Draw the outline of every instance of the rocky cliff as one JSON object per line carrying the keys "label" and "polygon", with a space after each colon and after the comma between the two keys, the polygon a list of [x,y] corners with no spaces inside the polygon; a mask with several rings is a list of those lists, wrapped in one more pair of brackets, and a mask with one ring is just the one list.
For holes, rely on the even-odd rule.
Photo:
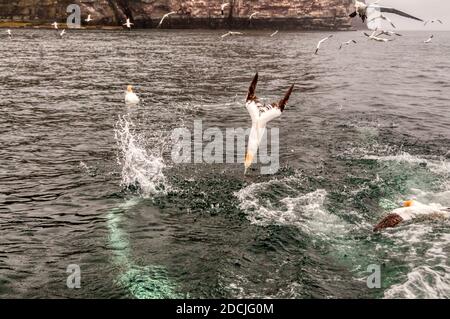
{"label": "rocky cliff", "polygon": [[[5,23],[12,22],[16,23],[23,22],[34,24],[41,24],[57,20],[64,22],[68,15],[66,11],[67,5],[75,3],[80,5],[83,19],[90,13],[96,25],[121,25],[128,16],[138,27],[156,27],[163,14],[173,11],[177,12],[164,21],[162,28],[195,28],[199,27],[214,28],[270,28],[314,30],[322,30],[326,29],[335,30],[349,29],[352,25],[348,16],[353,0],[0,0],[0,20]],[[221,3],[229,3],[222,15],[221,8]],[[253,18],[249,19],[250,14],[258,12]]]}

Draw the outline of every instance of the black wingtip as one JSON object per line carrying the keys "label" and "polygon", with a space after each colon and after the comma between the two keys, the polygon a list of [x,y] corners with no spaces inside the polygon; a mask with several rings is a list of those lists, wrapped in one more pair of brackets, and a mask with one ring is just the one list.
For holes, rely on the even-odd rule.
{"label": "black wingtip", "polygon": [[257,71],[253,79],[249,88],[247,97],[246,101],[254,100],[256,96],[255,97],[256,88],[258,80],[258,73]]}
{"label": "black wingtip", "polygon": [[286,93],[283,99],[279,102],[278,106],[282,112],[283,112],[286,105],[294,88],[295,84],[296,83],[292,84]]}

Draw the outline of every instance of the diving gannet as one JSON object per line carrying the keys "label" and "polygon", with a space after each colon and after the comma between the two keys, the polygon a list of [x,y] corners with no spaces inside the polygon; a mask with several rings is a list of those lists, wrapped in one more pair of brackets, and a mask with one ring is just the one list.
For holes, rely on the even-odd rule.
{"label": "diving gannet", "polygon": [[374,228],[375,232],[388,228],[396,227],[403,222],[420,218],[434,218],[438,217],[445,218],[450,218],[450,208],[446,208],[436,204],[425,205],[415,200],[409,200],[402,203],[403,207],[395,209],[389,214],[380,221]]}
{"label": "diving gannet", "polygon": [[423,42],[426,43],[431,43],[433,38],[434,38],[434,35],[431,35],[428,39]]}
{"label": "diving gannet", "polygon": [[135,24],[133,23],[131,23],[129,18],[127,18],[126,21],[127,22],[122,25],[126,26],[129,30],[131,30],[131,26]]}
{"label": "diving gannet", "polygon": [[125,96],[125,103],[127,104],[131,104],[133,105],[139,103],[139,99],[137,95],[133,92],[132,87],[131,85],[128,85],[127,90]]}
{"label": "diving gannet", "polygon": [[354,40],[350,40],[345,42],[344,42],[340,44],[339,50],[342,49],[343,46],[346,45],[350,45],[352,43],[356,43],[354,44],[358,43]]}
{"label": "diving gannet", "polygon": [[223,3],[221,6],[221,15],[224,16],[224,12],[225,8],[229,6],[231,4],[229,3]]}
{"label": "diving gannet", "polygon": [[356,17],[358,14],[364,23],[365,22],[371,12],[376,11],[395,14],[401,16],[423,22],[423,20],[415,17],[399,10],[392,8],[379,6],[377,1],[371,4],[366,4],[360,1],[356,0],[354,2],[355,11],[349,15],[352,18]]}
{"label": "diving gannet", "polygon": [[[391,36],[397,35],[395,36],[401,36],[403,35],[393,31],[386,31],[382,30],[380,31],[379,32],[379,33],[374,36],[378,37],[382,35]],[[375,30],[377,31],[379,30]]]}
{"label": "diving gannet", "polygon": [[252,121],[252,125],[249,137],[247,150],[245,158],[245,169],[244,174],[246,174],[247,170],[251,165],[256,156],[258,148],[265,131],[267,123],[281,115],[285,107],[294,88],[294,84],[291,85],[284,97],[278,102],[267,105],[261,103],[258,99],[255,93],[258,80],[258,73],[256,73],[249,88],[246,100],[246,107],[250,115]]}
{"label": "diving gannet", "polygon": [[434,19],[432,20],[428,20],[424,22],[424,24],[425,26],[430,23],[432,24],[436,22],[441,23],[439,24],[443,24],[443,22],[439,19],[434,20]]}
{"label": "diving gannet", "polygon": [[171,15],[176,14],[176,12],[174,11],[172,12],[170,12],[164,15],[160,21],[157,27],[159,28],[161,27],[164,20]]}
{"label": "diving gannet", "polygon": [[332,35],[329,36],[325,38],[324,38],[318,42],[316,49],[315,54],[318,54],[318,52],[322,43],[328,40],[334,36]]}

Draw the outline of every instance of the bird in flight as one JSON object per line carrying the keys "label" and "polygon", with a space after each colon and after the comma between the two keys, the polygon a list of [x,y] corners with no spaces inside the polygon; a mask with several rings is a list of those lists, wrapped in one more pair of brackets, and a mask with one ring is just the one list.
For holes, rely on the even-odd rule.
{"label": "bird in flight", "polygon": [[60,34],[60,38],[64,38],[62,37],[64,36],[66,32],[65,29],[63,29]]}
{"label": "bird in flight", "polygon": [[225,8],[229,6],[231,4],[227,3],[223,3],[221,6],[221,15],[224,16],[224,12]]}
{"label": "bird in flight", "polygon": [[177,12],[173,11],[171,12],[170,12],[164,15],[160,21],[158,25],[158,27],[159,29],[162,25],[165,19],[171,15],[176,14],[176,13]]}
{"label": "bird in flight", "polygon": [[320,40],[317,45],[315,53],[317,55],[320,48],[321,44],[333,37],[333,35],[331,35],[327,37]]}
{"label": "bird in flight", "polygon": [[54,29],[58,29],[58,24],[55,20],[54,24],[53,22],[52,25],[54,28]]}
{"label": "bird in flight", "polygon": [[128,18],[127,18],[125,23],[123,25],[127,27],[127,28],[131,30],[131,26],[135,24],[131,23],[130,19]]}
{"label": "bird in flight", "polygon": [[341,44],[339,48],[339,50],[342,49],[342,48],[345,44],[346,46],[351,44],[352,43],[356,43],[354,44],[358,43],[354,40],[350,40],[342,43]]}
{"label": "bird in flight", "polygon": [[272,37],[276,35],[276,33],[277,35],[279,31],[277,30],[271,34],[270,37]]}
{"label": "bird in flight", "polygon": [[255,94],[258,80],[258,73],[256,73],[249,88],[246,100],[246,107],[251,118],[252,123],[244,165],[245,165],[245,169],[244,174],[246,174],[247,170],[251,165],[256,156],[260,143],[265,132],[267,123],[281,115],[286,106],[294,87],[294,84],[290,86],[284,97],[278,102],[267,105],[261,103]]}
{"label": "bird in flight", "polygon": [[443,22],[439,19],[431,19],[433,20],[428,20],[424,22],[424,24],[425,26],[430,23],[432,24],[436,22],[441,23],[439,24],[443,24]]}
{"label": "bird in flight", "polygon": [[368,33],[364,32],[364,35],[370,39],[371,40],[373,40],[379,42],[387,42],[392,41],[394,40],[390,39],[381,38],[375,35],[375,33],[378,31],[374,31],[370,36]]}
{"label": "bird in flight", "polygon": [[221,38],[224,38],[228,36],[240,35],[244,35],[243,34],[242,32],[236,32],[230,31],[226,33],[221,36]]}
{"label": "bird in flight", "polygon": [[433,38],[434,38],[434,35],[431,35],[428,39],[423,42],[426,43],[431,43]]}
{"label": "bird in flight", "polygon": [[259,12],[255,12],[253,13],[249,16],[249,20],[252,20],[254,16],[257,16],[255,15],[259,14]]}
{"label": "bird in flight", "polygon": [[90,13],[87,18],[86,17],[85,22],[89,22],[93,20],[91,17]]}
{"label": "bird in flight", "polygon": [[[402,36],[402,34],[392,31],[388,31],[380,30],[380,32],[374,36],[378,37],[382,35],[391,36]],[[376,31],[378,31],[377,29]]]}
{"label": "bird in flight", "polygon": [[423,22],[423,20],[419,18],[415,17],[397,9],[388,7],[383,7],[378,5],[379,0],[370,4],[366,4],[363,2],[356,0],[354,0],[355,11],[349,15],[352,19],[358,15],[364,23],[369,16],[373,15],[376,12],[392,13],[397,15]]}

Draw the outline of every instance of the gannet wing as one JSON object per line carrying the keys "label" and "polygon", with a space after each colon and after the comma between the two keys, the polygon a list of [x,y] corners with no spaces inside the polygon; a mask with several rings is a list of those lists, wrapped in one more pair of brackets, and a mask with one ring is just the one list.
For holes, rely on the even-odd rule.
{"label": "gannet wing", "polygon": [[253,79],[249,88],[246,100],[246,107],[250,116],[251,116],[252,122],[252,123],[256,123],[258,121],[259,117],[259,108],[260,104],[256,95],[256,88],[258,80],[258,73],[256,73]]}
{"label": "gannet wing", "polygon": [[402,11],[398,10],[394,8],[383,7],[379,7],[379,10],[382,12],[390,13],[394,14],[408,18],[419,21],[423,22],[423,20],[421,19],[408,14]]}
{"label": "gannet wing", "polygon": [[283,98],[278,102],[277,103],[273,103],[267,107],[266,108],[265,110],[260,110],[264,112],[259,116],[259,120],[258,123],[260,127],[265,127],[267,123],[276,118],[280,116],[284,109],[289,99],[294,87],[294,84],[290,86],[290,87]]}

